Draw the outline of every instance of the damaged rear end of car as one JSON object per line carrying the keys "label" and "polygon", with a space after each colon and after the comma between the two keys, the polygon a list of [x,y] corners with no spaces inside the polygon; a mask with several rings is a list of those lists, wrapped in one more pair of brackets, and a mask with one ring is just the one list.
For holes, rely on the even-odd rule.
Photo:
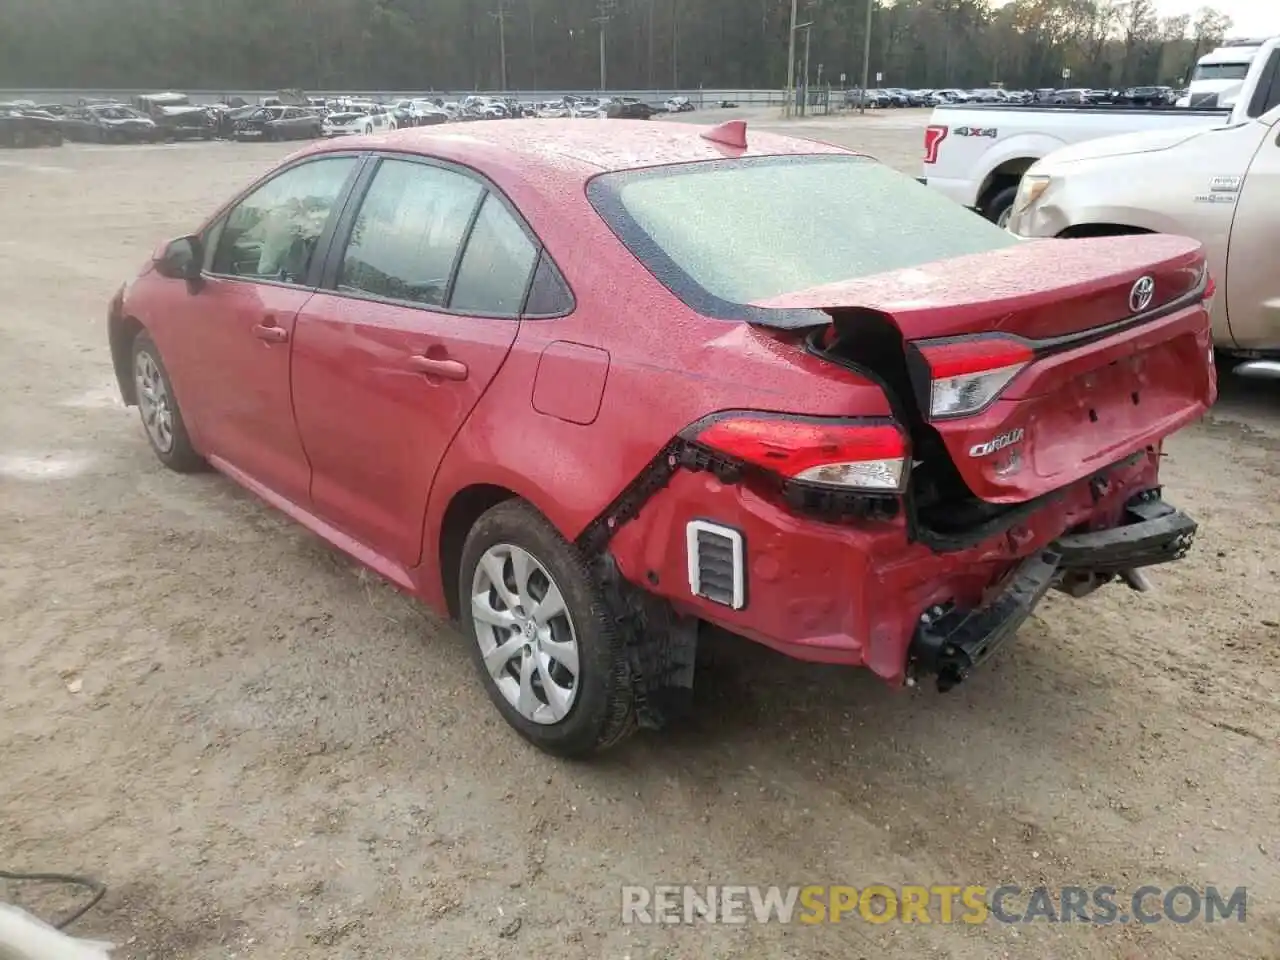
{"label": "damaged rear end of car", "polygon": [[[1162,499],[1157,472],[1165,438],[1203,415],[1217,396],[1206,304],[1212,292],[1199,244],[1176,236],[1102,238],[1072,251],[1056,243],[1030,243],[786,295],[758,304],[776,309],[823,309],[832,323],[806,335],[807,350],[880,383],[911,443],[911,471],[902,488],[907,538],[940,554],[962,555],[994,538],[1027,545],[1014,551],[1016,562],[979,598],[947,597],[921,611],[908,659],[917,672],[937,674],[941,687],[953,686],[1013,634],[1048,589],[1056,587],[1079,597],[1114,579],[1142,589],[1141,568],[1180,558],[1190,546],[1197,525]],[[1026,537],[1036,519],[1049,520],[1048,531]]]}
{"label": "damaged rear end of car", "polygon": [[[642,263],[682,302],[708,320],[746,323],[762,347],[748,352],[737,375],[750,378],[781,352],[880,391],[885,404],[816,417],[801,397],[787,409],[716,409],[685,428],[579,541],[587,551],[604,552],[627,584],[685,621],[707,622],[804,660],[866,666],[893,683],[934,676],[940,689],[950,689],[1012,637],[1051,588],[1079,597],[1115,580],[1142,589],[1142,568],[1179,559],[1191,545],[1197,525],[1163,498],[1158,472],[1165,437],[1201,417],[1217,397],[1207,307],[1214,290],[1198,243],[1180,237],[1152,236],[1022,242],[863,157],[821,156],[714,162],[616,177],[589,192],[596,208]],[[735,208],[734,197],[769,195],[783,198]]]}

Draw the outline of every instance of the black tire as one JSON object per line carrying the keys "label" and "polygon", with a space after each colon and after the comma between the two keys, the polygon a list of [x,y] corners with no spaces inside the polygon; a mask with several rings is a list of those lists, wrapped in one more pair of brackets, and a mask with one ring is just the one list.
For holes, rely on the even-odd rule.
{"label": "black tire", "polygon": [[158,459],[168,468],[180,473],[196,472],[204,468],[206,462],[196,451],[191,443],[172,384],[158,349],[149,335],[144,329],[135,337],[132,354],[132,366],[135,388],[141,390],[138,386],[140,367],[149,357],[163,382],[171,409],[171,442],[166,450],[156,439],[146,421],[146,413],[142,398],[139,394],[139,408],[147,438]]}
{"label": "black tire", "polygon": [[1004,188],[992,195],[982,209],[982,214],[985,218],[998,225],[1005,226],[1001,221],[1001,217],[1007,218],[1011,210],[1019,188],[1015,185]]}
{"label": "black tire", "polygon": [[[503,718],[526,740],[547,753],[569,758],[585,757],[619,743],[636,729],[630,674],[624,640],[617,631],[600,588],[581,552],[559,534],[549,521],[524,500],[508,500],[490,509],[474,524],[463,546],[459,575],[459,607],[463,632],[484,687]],[[575,682],[576,697],[565,718],[546,725],[525,718],[503,695],[486,668],[476,632],[471,593],[475,574],[485,552],[502,543],[525,550],[546,568],[559,588],[578,643],[579,670]]]}

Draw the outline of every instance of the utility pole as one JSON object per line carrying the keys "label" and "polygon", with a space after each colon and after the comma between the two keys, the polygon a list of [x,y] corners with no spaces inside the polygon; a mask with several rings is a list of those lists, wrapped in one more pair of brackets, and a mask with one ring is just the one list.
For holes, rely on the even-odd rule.
{"label": "utility pole", "polygon": [[507,73],[507,60],[505,40],[505,22],[507,14],[504,5],[506,0],[498,0],[498,10],[489,15],[498,21],[499,28],[500,50],[500,74],[501,90],[504,94],[508,92]]}
{"label": "utility pole", "polygon": [[673,0],[672,21],[673,25],[672,46],[673,91],[680,90],[679,81],[679,21],[678,17],[680,0]]}
{"label": "utility pole", "polygon": [[612,17],[616,0],[598,0],[599,15],[592,19],[599,24],[600,90],[602,94],[607,88],[606,53],[606,26]]}
{"label": "utility pole", "polygon": [[862,89],[859,104],[859,113],[865,113],[869,75],[869,61],[871,41],[872,13],[874,0],[866,0],[867,4],[864,43],[864,54],[862,72]]}
{"label": "utility pole", "polygon": [[654,33],[656,0],[649,0],[648,39],[648,89],[654,90],[654,44],[655,40]]}
{"label": "utility pole", "polygon": [[798,0],[792,0],[790,21],[787,81],[787,98],[785,116],[789,118],[793,115],[795,87],[796,34],[798,15]]}
{"label": "utility pole", "polygon": [[809,102],[810,80],[810,61],[812,26],[812,22],[805,25],[806,38],[805,43],[804,66],[804,76],[803,85],[804,97],[801,107],[801,116],[807,115]]}
{"label": "utility pole", "polygon": [[529,14],[530,42],[530,51],[532,68],[532,86],[534,90],[538,90],[537,61],[536,31],[535,16],[535,6],[536,0],[528,0]]}

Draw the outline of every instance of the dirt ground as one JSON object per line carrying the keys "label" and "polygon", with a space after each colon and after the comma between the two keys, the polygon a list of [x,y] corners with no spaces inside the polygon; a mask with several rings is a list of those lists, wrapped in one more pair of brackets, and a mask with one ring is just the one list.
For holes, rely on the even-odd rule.
{"label": "dirt ground", "polygon": [[[463,636],[216,474],[181,478],[162,469],[114,389],[104,325],[107,300],[160,241],[186,232],[219,201],[289,148],[215,143],[142,148],[82,146],[0,156],[0,869],[87,872],[110,884],[110,894],[74,930],[121,943],[118,958],[520,957],[622,958],[1126,958],[1280,958],[1280,509],[1276,498],[1280,389],[1229,382],[1215,414],[1168,444],[1166,494],[1203,523],[1189,559],[1154,573],[1152,594],[1110,588],[1082,602],[1054,595],[996,662],[953,692],[890,690],[866,673],[794,664],[745,643],[724,645],[700,679],[695,715],[678,730],[641,736],[594,765],[559,763],[532,751],[502,724],[472,673]],[[1152,926],[1006,925],[625,926],[619,921],[622,884],[977,884],[1249,887],[1247,922]],[[908,113],[856,120],[812,119],[794,129],[860,146],[915,175],[923,120]],[[0,888],[48,915],[65,903]]]}

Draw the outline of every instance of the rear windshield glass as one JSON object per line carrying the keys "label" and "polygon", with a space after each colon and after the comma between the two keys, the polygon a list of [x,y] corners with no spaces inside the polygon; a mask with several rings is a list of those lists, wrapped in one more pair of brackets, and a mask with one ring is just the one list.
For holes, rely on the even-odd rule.
{"label": "rear windshield glass", "polygon": [[711,317],[751,319],[750,303],[784,293],[958,256],[1000,249],[1021,242],[1007,232],[908,177],[866,157],[819,155],[716,161],[605,174],[592,181],[588,192],[593,205],[638,259],[685,303]]}

